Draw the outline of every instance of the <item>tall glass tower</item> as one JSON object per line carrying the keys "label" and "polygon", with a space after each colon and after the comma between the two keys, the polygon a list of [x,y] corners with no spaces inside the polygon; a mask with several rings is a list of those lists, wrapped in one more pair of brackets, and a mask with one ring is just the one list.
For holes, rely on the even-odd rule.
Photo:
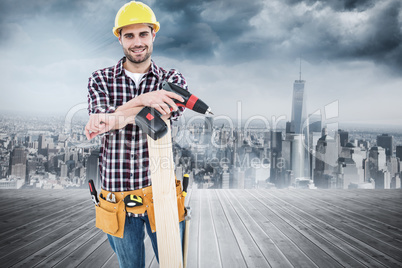
{"label": "tall glass tower", "polygon": [[291,117],[291,132],[293,132],[296,134],[300,134],[302,133],[303,125],[306,120],[306,105],[304,91],[304,87],[305,81],[300,79],[299,80],[295,80],[293,88],[292,112]]}
{"label": "tall glass tower", "polygon": [[303,127],[308,127],[306,123],[307,116],[305,94],[304,89],[305,81],[301,79],[301,60],[300,62],[300,72],[299,79],[294,82],[293,90],[292,109],[290,127],[290,132],[292,136],[292,148],[291,155],[292,169],[294,178],[305,179],[310,177],[309,144],[309,137],[308,128],[303,131]]}

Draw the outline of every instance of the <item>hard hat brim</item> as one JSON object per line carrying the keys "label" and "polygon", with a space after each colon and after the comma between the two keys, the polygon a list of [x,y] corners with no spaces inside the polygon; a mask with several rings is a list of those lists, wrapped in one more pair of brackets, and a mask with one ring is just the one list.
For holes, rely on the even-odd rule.
{"label": "hard hat brim", "polygon": [[121,29],[126,26],[130,25],[139,24],[149,24],[153,25],[153,30],[154,28],[155,33],[159,31],[160,27],[160,26],[159,22],[155,22],[157,23],[134,23],[125,25],[118,27],[113,27],[113,34],[117,37],[121,36],[120,35],[120,29]]}

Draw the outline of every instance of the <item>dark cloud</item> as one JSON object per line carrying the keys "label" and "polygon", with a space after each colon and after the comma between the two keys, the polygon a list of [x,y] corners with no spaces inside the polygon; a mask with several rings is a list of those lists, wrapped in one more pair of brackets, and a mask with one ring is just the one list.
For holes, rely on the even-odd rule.
{"label": "dark cloud", "polygon": [[159,34],[162,38],[169,37],[170,42],[163,42],[158,49],[163,53],[170,55],[174,54],[182,58],[194,58],[200,60],[210,60],[214,58],[221,48],[226,49],[232,49],[237,39],[252,28],[249,23],[250,19],[258,13],[262,6],[262,1],[253,1],[247,2],[235,0],[237,1],[172,1],[160,2],[154,7],[155,13],[160,14],[161,27],[166,27]]}
{"label": "dark cloud", "polygon": [[218,1],[159,1],[154,3],[153,7],[159,18],[163,29],[158,36],[161,40],[158,44],[158,53],[182,59],[191,59],[197,61],[227,61],[235,63],[240,63],[245,60],[265,58],[271,60],[276,57],[285,58],[291,58],[303,55],[307,60],[316,61],[347,59],[356,60],[371,60],[392,67],[402,68],[401,35],[402,37],[401,0],[375,1],[371,0],[317,1],[310,0],[300,1],[232,1],[222,0]]}
{"label": "dark cloud", "polygon": [[[400,0],[386,0],[382,1],[366,0],[304,0],[266,1],[262,0],[252,1],[228,0],[188,1],[183,0],[163,1],[144,1],[154,10],[161,25],[161,30],[156,37],[155,54],[178,59],[209,63],[220,62],[228,62],[234,64],[256,59],[272,60],[298,57],[302,55],[306,60],[313,61],[336,60],[363,60],[374,61],[395,68],[402,68],[402,4]],[[116,39],[111,32],[117,10],[128,1],[64,0],[53,1],[49,0],[23,1],[2,0],[0,4],[0,44],[16,42],[19,38],[44,39],[59,38],[73,46],[85,49],[87,55],[96,55],[116,44]]]}
{"label": "dark cloud", "polygon": [[318,4],[323,7],[329,6],[330,7],[334,10],[339,11],[363,11],[371,7],[375,4],[376,0],[320,0],[285,0],[285,2],[291,5],[296,5],[302,3],[306,4],[310,6],[317,4]]}
{"label": "dark cloud", "polygon": [[361,56],[365,58],[374,58],[376,61],[388,63],[397,67],[402,67],[402,2],[398,1],[394,1],[388,5],[382,10],[370,18],[369,25],[370,29],[369,33],[364,40],[361,40],[361,46],[354,51],[356,56]]}

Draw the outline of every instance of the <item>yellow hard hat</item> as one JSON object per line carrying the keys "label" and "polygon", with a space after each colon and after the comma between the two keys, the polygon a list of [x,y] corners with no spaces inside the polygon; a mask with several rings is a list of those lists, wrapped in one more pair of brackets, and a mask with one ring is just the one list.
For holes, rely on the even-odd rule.
{"label": "yellow hard hat", "polygon": [[156,20],[155,15],[151,8],[145,4],[141,2],[131,1],[120,8],[120,9],[116,15],[115,21],[115,25],[113,28],[113,32],[116,37],[119,37],[119,30],[123,27],[128,25],[135,24],[143,23],[152,24],[154,29],[155,33],[159,31],[160,25]]}

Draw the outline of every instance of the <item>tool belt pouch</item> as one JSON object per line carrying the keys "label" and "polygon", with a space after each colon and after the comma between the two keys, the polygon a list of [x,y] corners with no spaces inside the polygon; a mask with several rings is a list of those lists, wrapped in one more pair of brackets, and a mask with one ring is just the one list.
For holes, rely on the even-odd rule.
{"label": "tool belt pouch", "polygon": [[122,238],[124,233],[124,229],[125,221],[126,214],[124,210],[124,204],[122,200],[117,203],[112,203],[105,200],[100,199],[99,206],[95,206],[96,212],[96,227],[109,234],[118,237]]}
{"label": "tool belt pouch", "polygon": [[[127,212],[135,214],[143,214],[146,212],[146,208],[148,207],[149,200],[152,200],[152,187],[146,187],[141,189],[132,191],[118,192],[113,193],[115,197],[116,203],[110,202],[104,199],[100,198],[99,202],[99,206],[96,206],[96,227],[100,229],[106,233],[116,237],[123,238],[124,233],[124,229],[126,218]],[[138,207],[132,208],[126,207],[124,203],[124,198],[128,195],[136,195],[140,197],[144,200],[144,205]],[[102,189],[102,196],[108,196],[110,192],[106,191]]]}

